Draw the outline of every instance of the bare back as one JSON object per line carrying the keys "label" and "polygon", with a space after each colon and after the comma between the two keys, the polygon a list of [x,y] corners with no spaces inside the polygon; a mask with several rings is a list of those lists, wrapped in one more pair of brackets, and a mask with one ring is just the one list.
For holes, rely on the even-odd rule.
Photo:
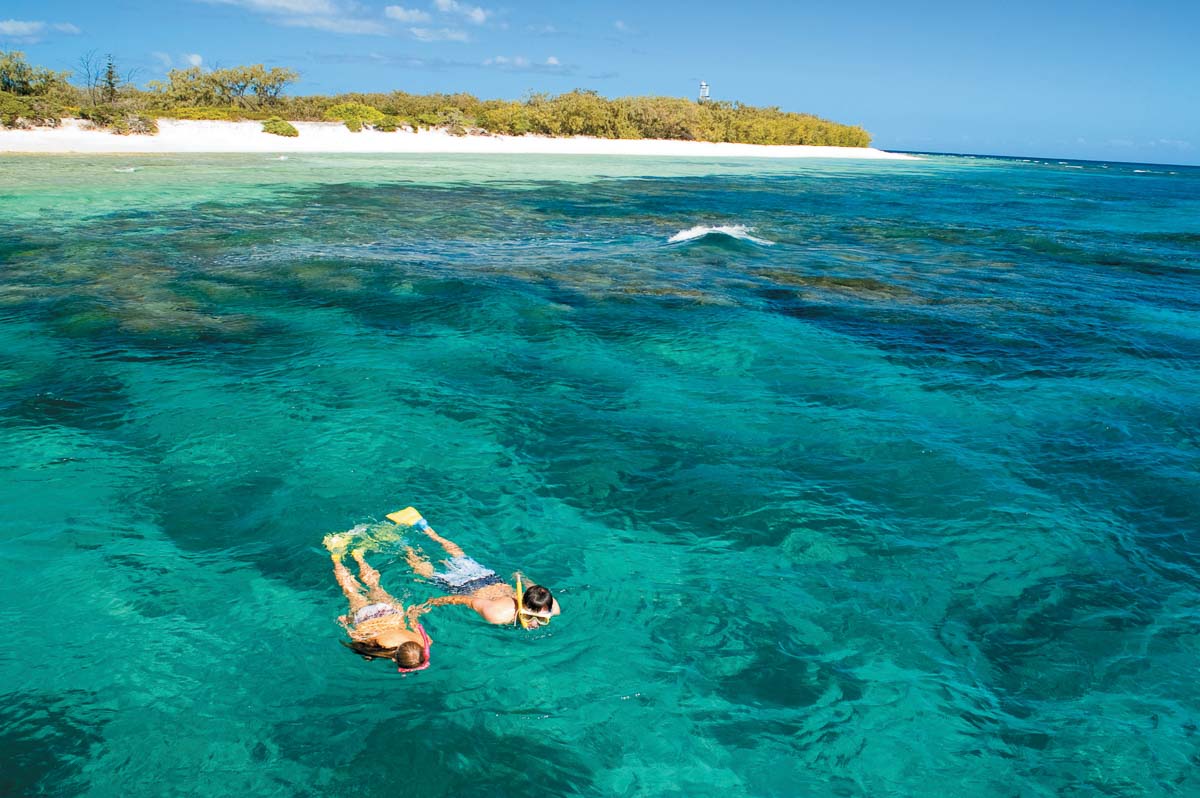
{"label": "bare back", "polygon": [[403,615],[391,615],[372,619],[356,625],[344,624],[350,637],[355,641],[373,644],[382,648],[396,648],[408,642],[413,642],[423,646],[424,641],[420,634],[409,629]]}
{"label": "bare back", "polygon": [[483,587],[471,595],[471,607],[488,623],[499,625],[512,624],[516,619],[516,606],[515,593],[512,587],[505,583],[498,583]]}

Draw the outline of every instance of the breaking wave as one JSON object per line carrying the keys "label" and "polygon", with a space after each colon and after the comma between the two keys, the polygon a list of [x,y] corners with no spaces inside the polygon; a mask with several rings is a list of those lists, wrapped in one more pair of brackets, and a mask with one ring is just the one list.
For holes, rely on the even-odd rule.
{"label": "breaking wave", "polygon": [[720,225],[716,226],[698,225],[672,235],[668,240],[669,243],[682,243],[709,238],[723,238],[747,241],[757,244],[769,246],[775,244],[772,241],[752,235],[754,228],[743,225]]}

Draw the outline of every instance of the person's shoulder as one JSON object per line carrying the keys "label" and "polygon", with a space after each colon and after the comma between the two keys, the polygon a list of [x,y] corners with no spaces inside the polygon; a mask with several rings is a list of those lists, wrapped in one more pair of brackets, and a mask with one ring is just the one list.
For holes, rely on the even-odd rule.
{"label": "person's shoulder", "polygon": [[486,620],[493,624],[505,624],[510,623],[514,620],[516,612],[514,602],[510,599],[489,598],[491,599],[476,599],[475,607]]}

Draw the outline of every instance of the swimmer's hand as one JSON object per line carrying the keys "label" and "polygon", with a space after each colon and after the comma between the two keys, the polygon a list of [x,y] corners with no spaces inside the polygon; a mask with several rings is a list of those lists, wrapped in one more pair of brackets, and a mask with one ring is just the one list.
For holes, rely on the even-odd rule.
{"label": "swimmer's hand", "polygon": [[422,604],[410,606],[406,612],[406,619],[409,626],[414,627],[420,615],[427,613],[432,609],[432,605],[428,601]]}

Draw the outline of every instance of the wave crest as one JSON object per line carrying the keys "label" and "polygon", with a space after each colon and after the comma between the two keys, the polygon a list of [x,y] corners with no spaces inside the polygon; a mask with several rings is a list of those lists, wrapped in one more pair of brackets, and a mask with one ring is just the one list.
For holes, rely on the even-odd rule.
{"label": "wave crest", "polygon": [[718,236],[752,242],[757,244],[769,246],[775,242],[752,235],[754,228],[738,224],[736,225],[698,225],[679,232],[673,235],[668,239],[668,243],[680,243]]}

